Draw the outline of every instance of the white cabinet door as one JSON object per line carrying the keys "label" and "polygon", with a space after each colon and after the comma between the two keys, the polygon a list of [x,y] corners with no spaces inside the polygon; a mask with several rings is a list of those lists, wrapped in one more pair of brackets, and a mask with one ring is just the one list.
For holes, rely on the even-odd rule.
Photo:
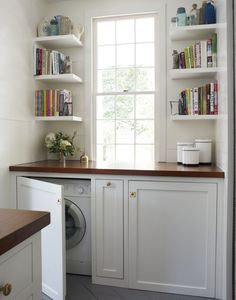
{"label": "white cabinet door", "polygon": [[95,222],[96,238],[96,276],[123,279],[123,270],[124,240],[123,242],[124,235],[123,231],[124,225],[124,205],[123,184],[123,180],[96,180],[95,204],[96,206],[96,218]]}
{"label": "white cabinet door", "polygon": [[42,284],[43,292],[53,299],[56,300],[63,300],[65,295],[65,212],[63,196],[63,188],[62,186],[38,180],[21,177],[17,177],[17,208],[22,209],[45,211],[50,211],[51,221],[50,225],[42,230]]}
{"label": "white cabinet door", "polygon": [[4,296],[2,291],[0,293],[0,300],[8,299],[9,300],[19,300],[38,299],[42,298],[41,285],[41,273],[40,264],[41,260],[40,237],[41,232],[38,232],[35,234],[0,256],[0,285],[4,285],[9,284],[12,286],[12,290],[8,296]]}
{"label": "white cabinet door", "polygon": [[131,288],[145,289],[163,292],[168,292],[180,294],[204,296],[211,297],[215,297],[215,273],[216,241],[216,218],[217,184],[162,182],[129,181],[129,283]]}

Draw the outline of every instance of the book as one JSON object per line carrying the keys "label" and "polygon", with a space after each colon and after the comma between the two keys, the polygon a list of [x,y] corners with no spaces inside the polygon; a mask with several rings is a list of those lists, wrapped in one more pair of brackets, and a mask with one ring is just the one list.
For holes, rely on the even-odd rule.
{"label": "book", "polygon": [[209,39],[207,41],[207,67],[209,67],[209,68],[213,66],[212,59],[212,41],[213,40]]}
{"label": "book", "polygon": [[217,115],[218,113],[218,82],[216,79],[214,82],[214,114]]}
{"label": "book", "polygon": [[190,58],[189,47],[186,47],[184,50],[185,63],[185,67],[188,68],[190,68]]}
{"label": "book", "polygon": [[214,114],[214,102],[215,98],[214,87],[214,83],[210,83],[210,114]]}
{"label": "book", "polygon": [[211,38],[212,42],[212,67],[217,67],[217,34],[215,33],[213,33]]}
{"label": "book", "polygon": [[201,64],[201,68],[206,68],[207,66],[207,41],[205,40],[201,41],[200,40],[201,54],[200,58]]}
{"label": "book", "polygon": [[196,42],[198,43],[195,43],[195,52],[194,50],[195,56],[195,67],[197,68],[201,68],[201,46],[200,42]]}
{"label": "book", "polygon": [[193,88],[193,113],[194,115],[198,115],[199,113],[199,102],[198,98],[199,98],[198,92],[198,88]]}

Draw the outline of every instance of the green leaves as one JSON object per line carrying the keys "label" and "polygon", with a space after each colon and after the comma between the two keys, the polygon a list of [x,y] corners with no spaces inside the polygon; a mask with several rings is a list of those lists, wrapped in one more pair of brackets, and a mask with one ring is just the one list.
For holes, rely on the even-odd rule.
{"label": "green leaves", "polygon": [[45,138],[45,144],[48,149],[50,153],[60,153],[64,155],[64,156],[73,155],[75,151],[75,147],[73,143],[73,141],[76,135],[76,133],[75,131],[71,137],[70,135],[60,132],[56,133],[49,133]]}

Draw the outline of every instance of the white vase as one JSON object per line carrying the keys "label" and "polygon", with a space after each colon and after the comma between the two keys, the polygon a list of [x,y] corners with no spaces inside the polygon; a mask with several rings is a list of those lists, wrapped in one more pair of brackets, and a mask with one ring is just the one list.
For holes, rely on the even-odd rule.
{"label": "white vase", "polygon": [[60,153],[60,157],[59,159],[60,165],[61,163],[64,167],[66,164],[66,156],[62,153]]}

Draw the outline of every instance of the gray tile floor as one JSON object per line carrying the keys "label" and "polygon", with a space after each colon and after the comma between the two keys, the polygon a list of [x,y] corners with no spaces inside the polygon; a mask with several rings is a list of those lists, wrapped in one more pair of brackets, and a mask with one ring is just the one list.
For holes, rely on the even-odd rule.
{"label": "gray tile floor", "polygon": [[[67,275],[67,295],[66,300],[205,300],[210,298],[195,297],[169,294],[161,293],[145,291],[114,287],[107,286],[97,285],[91,283],[91,277],[87,276],[73,275]],[[47,296],[43,295],[43,300],[51,300]]]}

